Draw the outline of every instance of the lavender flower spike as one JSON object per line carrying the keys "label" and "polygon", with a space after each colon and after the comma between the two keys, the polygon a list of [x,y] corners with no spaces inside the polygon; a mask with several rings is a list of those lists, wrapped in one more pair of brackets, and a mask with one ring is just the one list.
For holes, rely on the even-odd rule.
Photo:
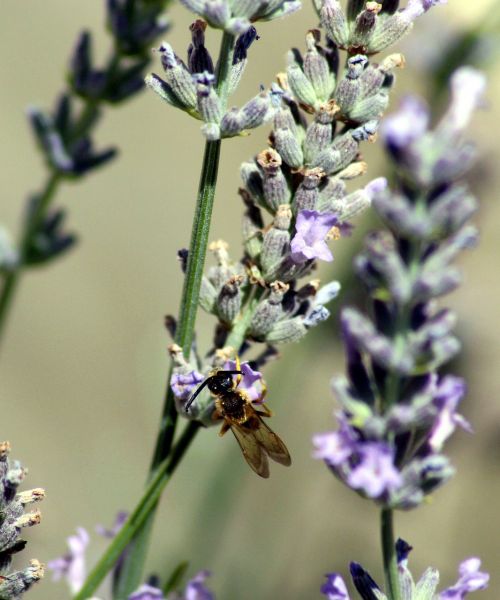
{"label": "lavender flower spike", "polygon": [[[348,370],[348,379],[335,379],[334,390],[341,405],[338,431],[314,437],[315,457],[321,458],[339,479],[358,492],[390,509],[407,509],[418,506],[426,496],[449,479],[453,470],[443,452],[444,443],[458,427],[471,431],[470,425],[456,410],[465,390],[465,383],[453,375],[441,376],[439,370],[460,348],[453,331],[456,320],[451,310],[438,308],[435,300],[458,285],[459,277],[452,262],[460,250],[468,248],[476,237],[475,229],[466,222],[474,214],[475,204],[461,178],[470,161],[464,161],[465,143],[461,135],[463,126],[482,97],[485,80],[481,74],[470,69],[461,69],[451,78],[452,96],[448,112],[434,131],[428,130],[429,116],[422,102],[405,98],[401,111],[387,120],[382,130],[387,147],[398,167],[397,191],[391,192],[377,184],[372,204],[387,226],[387,231],[373,232],[366,238],[364,251],[355,259],[357,274],[365,285],[373,306],[369,315],[352,308],[343,308],[342,315]],[[418,442],[413,434],[419,430]]]}
{"label": "lavender flower spike", "polygon": [[18,492],[18,488],[22,483],[28,471],[17,461],[9,461],[10,442],[0,442],[0,600],[18,600],[35,583],[44,576],[44,566],[37,560],[31,560],[28,567],[14,572],[10,571],[13,555],[23,550],[27,542],[20,537],[23,529],[39,524],[41,517],[40,511],[25,512],[25,508],[31,504],[43,500],[46,492],[41,488]]}

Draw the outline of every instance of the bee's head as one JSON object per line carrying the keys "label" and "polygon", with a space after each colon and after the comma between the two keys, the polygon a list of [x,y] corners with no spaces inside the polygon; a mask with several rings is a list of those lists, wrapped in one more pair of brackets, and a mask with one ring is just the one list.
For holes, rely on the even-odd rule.
{"label": "bee's head", "polygon": [[228,374],[220,374],[212,377],[207,386],[212,393],[218,395],[231,391],[234,387],[233,380],[232,376]]}

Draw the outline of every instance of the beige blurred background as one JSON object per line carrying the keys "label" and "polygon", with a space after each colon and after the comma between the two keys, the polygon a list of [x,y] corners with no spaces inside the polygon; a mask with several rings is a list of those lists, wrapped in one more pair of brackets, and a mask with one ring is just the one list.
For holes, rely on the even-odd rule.
{"label": "beige blurred background", "polygon": [[[96,136],[101,147],[116,143],[122,152],[118,160],[79,184],[64,184],[56,202],[69,209],[69,226],[81,236],[77,249],[48,268],[29,273],[22,281],[10,320],[0,362],[0,438],[12,441],[13,455],[31,469],[26,485],[46,487],[42,524],[26,533],[30,543],[19,564],[34,556],[45,562],[65,551],[65,538],[81,525],[92,531],[97,523],[111,524],[118,509],[131,509],[141,492],[155,439],[165,383],[168,339],[162,325],[164,314],[177,312],[181,281],[175,250],[187,246],[203,146],[198,123],[145,93],[119,109],[108,111]],[[211,585],[221,600],[320,599],[319,588],[327,571],[347,571],[348,560],[359,560],[382,583],[379,555],[378,511],[334,480],[322,463],[311,459],[311,434],[331,427],[333,403],[328,380],[344,368],[332,320],[302,345],[284,348],[282,360],[267,369],[270,404],[277,412],[272,424],[288,444],[295,464],[288,470],[274,464],[270,481],[260,480],[246,467],[231,436],[219,440],[215,429],[202,432],[162,500],[149,560],[150,569],[166,575],[181,560],[191,560],[189,574],[206,567],[214,572]],[[490,71],[490,108],[477,117],[472,133],[490,170],[487,182],[481,185],[480,247],[462,258],[466,285],[449,300],[460,315],[460,332],[465,348],[461,366],[471,385],[463,410],[477,432],[472,436],[459,432],[448,447],[459,474],[422,509],[397,516],[397,533],[415,546],[411,563],[415,575],[431,564],[440,569],[443,586],[455,581],[457,564],[468,555],[479,555],[492,576],[491,588],[477,599],[499,599],[500,408],[497,395],[500,383],[500,281],[498,265],[500,209],[495,190],[500,186],[498,129],[500,72],[495,65]],[[110,44],[103,30],[103,1],[3,0],[0,27],[0,132],[1,221],[15,232],[26,193],[35,190],[45,175],[22,111],[30,102],[45,107],[52,104],[77,33],[85,26],[96,32],[97,56],[103,59]],[[237,102],[253,94],[283,68],[287,48],[302,44],[304,31],[317,23],[307,0],[303,11],[288,20],[262,25]],[[228,239],[235,256],[240,256],[238,165],[265,147],[265,127],[248,138],[225,141],[211,238]],[[483,14],[488,2],[455,0],[420,19],[418,43],[407,43],[408,68],[398,79],[396,94],[424,89],[419,72],[411,67],[445,30],[470,25]],[[187,46],[190,15],[176,2],[170,12],[174,26],[167,38],[181,54]],[[67,589],[48,578],[29,595],[34,600],[67,599]],[[331,277],[361,240],[361,227],[349,242],[339,243]],[[203,345],[208,342],[213,320],[201,314],[198,327]],[[94,561],[106,546],[95,533],[88,560]],[[370,161],[370,177],[378,176],[385,168],[378,158]],[[207,42],[215,50],[219,42],[213,33]]]}

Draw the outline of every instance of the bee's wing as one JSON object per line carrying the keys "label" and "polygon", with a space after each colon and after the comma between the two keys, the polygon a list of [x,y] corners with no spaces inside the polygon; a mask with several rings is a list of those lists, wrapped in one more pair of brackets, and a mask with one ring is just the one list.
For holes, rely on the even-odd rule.
{"label": "bee's wing", "polygon": [[245,459],[254,472],[264,478],[269,478],[269,467],[267,455],[263,447],[256,436],[253,428],[246,427],[247,423],[240,425],[233,422],[231,429],[239,445]]}
{"label": "bee's wing", "polygon": [[272,431],[258,414],[255,414],[249,421],[258,420],[258,426],[254,426],[254,434],[259,444],[269,456],[273,460],[285,466],[290,466],[291,462],[291,457],[285,445],[278,435]]}
{"label": "bee's wing", "polygon": [[237,424],[232,424],[231,428],[242,450],[244,456],[248,463],[255,472],[263,477],[269,477],[269,472],[267,456],[279,463],[286,466],[291,465],[291,459],[288,451],[285,445],[279,437],[266,425],[261,417],[255,411],[244,424],[239,425]]}

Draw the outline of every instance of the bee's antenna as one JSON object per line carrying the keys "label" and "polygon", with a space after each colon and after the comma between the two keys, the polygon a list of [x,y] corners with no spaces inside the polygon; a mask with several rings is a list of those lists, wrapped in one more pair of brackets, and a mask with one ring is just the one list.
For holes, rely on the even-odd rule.
{"label": "bee's antenna", "polygon": [[189,408],[199,394],[203,389],[215,376],[212,376],[205,379],[191,396],[188,400],[184,408],[186,413],[189,411]]}

